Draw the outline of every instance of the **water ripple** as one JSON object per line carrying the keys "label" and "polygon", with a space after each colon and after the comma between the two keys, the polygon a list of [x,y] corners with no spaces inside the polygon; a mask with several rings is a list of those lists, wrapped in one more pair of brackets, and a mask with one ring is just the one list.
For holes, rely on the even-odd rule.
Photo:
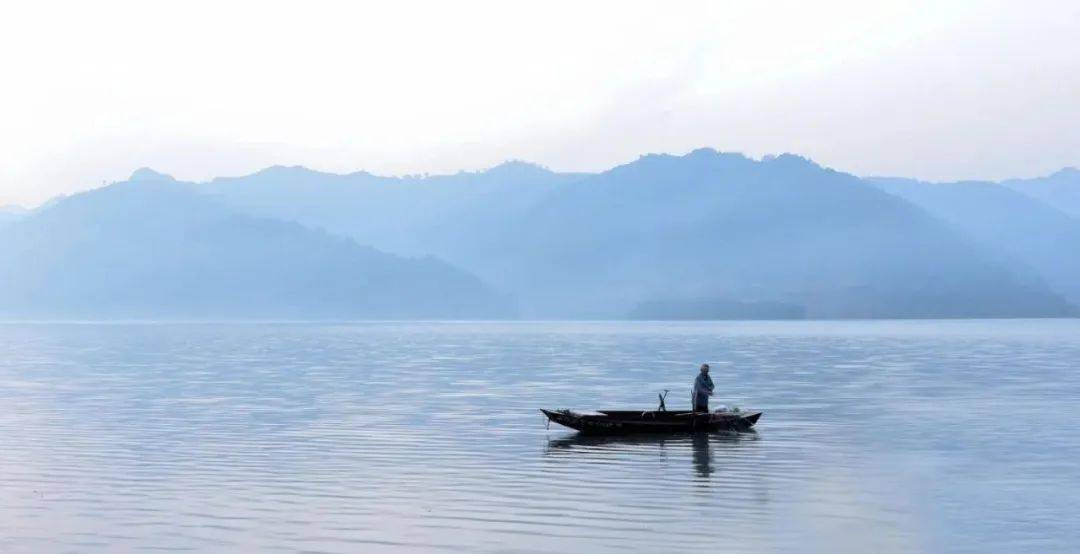
{"label": "water ripple", "polygon": [[[1080,433],[1078,427],[1080,324],[1072,321],[672,323],[1,324],[0,337],[0,550],[29,552],[222,551],[353,552],[403,551],[508,552],[735,550],[742,551],[1071,551],[1080,546],[1080,530],[1072,523],[1080,490]],[[758,433],[707,436],[590,438],[544,423],[536,408],[650,407],[658,390],[671,389],[670,406],[682,403],[698,362],[712,361],[721,402],[765,410]]]}

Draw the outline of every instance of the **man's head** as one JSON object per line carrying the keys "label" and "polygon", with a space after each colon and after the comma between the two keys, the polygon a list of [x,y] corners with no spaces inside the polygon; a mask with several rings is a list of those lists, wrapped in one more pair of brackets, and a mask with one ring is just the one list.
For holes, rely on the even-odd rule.
{"label": "man's head", "polygon": [[710,368],[709,364],[705,363],[701,365],[700,369],[701,373],[708,374]]}

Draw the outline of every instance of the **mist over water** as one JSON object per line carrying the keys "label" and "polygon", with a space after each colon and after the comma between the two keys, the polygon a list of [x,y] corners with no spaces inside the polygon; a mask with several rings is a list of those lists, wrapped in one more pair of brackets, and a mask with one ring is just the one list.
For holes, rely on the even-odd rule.
{"label": "mist over water", "polygon": [[[0,551],[17,552],[173,550],[358,552],[397,551],[501,552],[732,551],[1069,551],[1080,541],[1074,519],[1080,487],[1080,374],[1080,321],[1072,320],[657,323],[650,322],[386,323],[341,324],[259,323],[1,324],[0,338]],[[671,389],[669,408],[683,407],[698,362],[712,363],[718,402],[765,411],[756,433],[686,437],[592,439],[544,422],[537,408],[653,408],[658,390]]]}

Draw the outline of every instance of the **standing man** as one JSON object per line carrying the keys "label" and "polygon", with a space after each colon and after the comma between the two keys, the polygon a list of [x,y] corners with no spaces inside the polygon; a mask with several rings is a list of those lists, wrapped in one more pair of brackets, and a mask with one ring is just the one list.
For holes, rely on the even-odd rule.
{"label": "standing man", "polygon": [[710,366],[706,363],[701,365],[699,374],[695,380],[692,394],[693,402],[693,412],[708,412],[708,398],[713,394],[714,384],[709,375]]}

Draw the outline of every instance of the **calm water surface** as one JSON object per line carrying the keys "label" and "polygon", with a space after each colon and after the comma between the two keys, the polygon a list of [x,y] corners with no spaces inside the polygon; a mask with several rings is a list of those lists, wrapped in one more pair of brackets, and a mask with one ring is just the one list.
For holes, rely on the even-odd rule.
{"label": "calm water surface", "polygon": [[[393,551],[510,552],[871,551],[1076,552],[1080,546],[1080,321],[916,321],[908,322],[672,323],[0,324],[0,552],[121,552],[150,550],[364,552]],[[718,402],[765,410],[757,434],[592,440],[545,423],[537,408],[652,408],[658,390],[671,389],[669,407],[683,407],[699,362],[712,362]]]}

